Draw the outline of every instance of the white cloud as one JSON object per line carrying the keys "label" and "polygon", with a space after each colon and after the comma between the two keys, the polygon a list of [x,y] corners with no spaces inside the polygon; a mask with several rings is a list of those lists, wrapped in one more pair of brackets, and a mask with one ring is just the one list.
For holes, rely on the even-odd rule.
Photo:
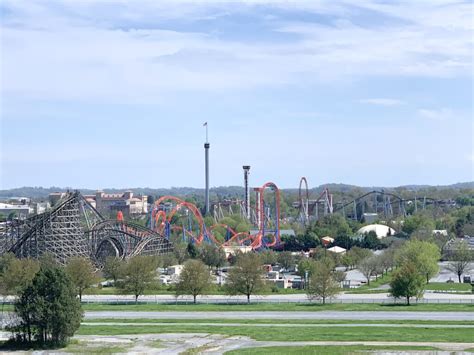
{"label": "white cloud", "polygon": [[452,119],[456,117],[456,116],[453,110],[449,108],[433,109],[427,109],[423,108],[425,109],[420,109],[417,111],[420,117],[436,121],[442,121]]}
{"label": "white cloud", "polygon": [[[154,102],[175,91],[219,91],[233,89],[249,90],[260,87],[273,87],[321,82],[325,84],[369,76],[410,76],[449,77],[472,75],[472,26],[467,21],[466,4],[443,5],[426,3],[382,4],[370,1],[362,2],[360,6],[397,18],[396,23],[384,28],[355,25],[350,21],[351,9],[340,4],[317,2],[303,2],[297,3],[279,2],[275,5],[282,11],[298,9],[337,17],[334,26],[317,25],[306,22],[289,22],[273,20],[276,27],[268,30],[268,39],[256,42],[248,38],[224,37],[221,33],[202,29],[192,25],[195,21],[233,15],[237,10],[231,5],[220,2],[185,3],[144,1],[131,4],[120,0],[113,6],[103,2],[37,2],[32,5],[16,1],[5,1],[13,13],[13,19],[7,19],[2,26],[2,95],[29,96],[50,99],[63,99],[123,102]],[[179,21],[186,21],[186,30],[165,30],[160,27],[163,21]],[[294,40],[276,41],[271,39],[285,34],[295,35]],[[390,105],[394,103],[380,101],[367,103]],[[254,6],[254,2],[245,2],[248,7]],[[259,6],[267,1],[258,1]]]}
{"label": "white cloud", "polygon": [[405,104],[405,102],[397,99],[385,98],[370,98],[368,99],[363,99],[359,100],[360,103],[376,105],[385,106],[396,106]]}

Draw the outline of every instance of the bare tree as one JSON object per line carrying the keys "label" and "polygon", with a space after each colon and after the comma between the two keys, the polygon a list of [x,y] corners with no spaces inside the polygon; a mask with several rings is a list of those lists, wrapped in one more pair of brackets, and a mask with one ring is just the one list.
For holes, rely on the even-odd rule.
{"label": "bare tree", "polygon": [[454,244],[457,249],[456,249],[452,255],[450,259],[450,263],[448,266],[449,269],[458,275],[458,280],[461,284],[461,276],[470,270],[470,264],[473,260],[473,252],[469,248],[468,244],[464,240]]}
{"label": "bare tree", "polygon": [[366,277],[367,281],[367,285],[370,285],[370,278],[375,275],[380,266],[379,265],[379,261],[377,257],[378,256],[373,255],[364,259],[359,263],[358,268],[361,273]]}

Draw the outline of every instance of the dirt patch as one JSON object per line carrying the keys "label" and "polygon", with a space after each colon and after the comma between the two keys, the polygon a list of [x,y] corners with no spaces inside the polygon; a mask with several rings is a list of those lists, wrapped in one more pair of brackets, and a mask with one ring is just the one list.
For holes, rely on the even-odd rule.
{"label": "dirt patch", "polygon": [[[414,346],[433,346],[445,351],[460,351],[474,347],[474,343],[438,343],[406,342],[332,342],[326,341],[286,342],[256,341],[250,338],[241,336],[227,336],[215,334],[191,333],[169,333],[163,334],[124,335],[110,336],[78,336],[74,337],[71,344],[64,349],[49,351],[35,351],[34,354],[54,354],[58,353],[67,354],[81,353],[96,354],[126,353],[145,354],[181,354],[185,355],[196,354],[222,354],[228,351],[237,349],[258,347],[320,345],[322,346],[343,345]],[[416,352],[420,354],[425,352]]]}

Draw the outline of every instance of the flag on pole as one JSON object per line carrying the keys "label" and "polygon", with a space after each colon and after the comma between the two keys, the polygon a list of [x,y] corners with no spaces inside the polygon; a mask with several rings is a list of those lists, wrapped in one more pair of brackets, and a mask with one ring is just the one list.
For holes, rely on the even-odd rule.
{"label": "flag on pole", "polygon": [[203,126],[207,126],[208,124],[206,121],[203,125]]}

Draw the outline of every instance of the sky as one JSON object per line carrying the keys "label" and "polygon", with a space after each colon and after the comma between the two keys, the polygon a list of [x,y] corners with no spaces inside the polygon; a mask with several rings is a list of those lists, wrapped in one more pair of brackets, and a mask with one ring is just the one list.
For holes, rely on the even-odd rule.
{"label": "sky", "polygon": [[210,149],[210,186],[243,185],[242,165],[251,165],[250,178],[253,187],[271,181],[284,188],[297,187],[301,176],[306,176],[310,187],[326,183],[346,183],[367,186],[396,186],[408,184],[447,184],[474,180],[473,118],[474,12],[471,1],[388,1],[376,0],[346,1],[193,1],[61,1],[1,0],[0,5],[0,139],[0,189],[28,186],[67,186],[80,188],[204,186],[204,122],[208,122]]}

